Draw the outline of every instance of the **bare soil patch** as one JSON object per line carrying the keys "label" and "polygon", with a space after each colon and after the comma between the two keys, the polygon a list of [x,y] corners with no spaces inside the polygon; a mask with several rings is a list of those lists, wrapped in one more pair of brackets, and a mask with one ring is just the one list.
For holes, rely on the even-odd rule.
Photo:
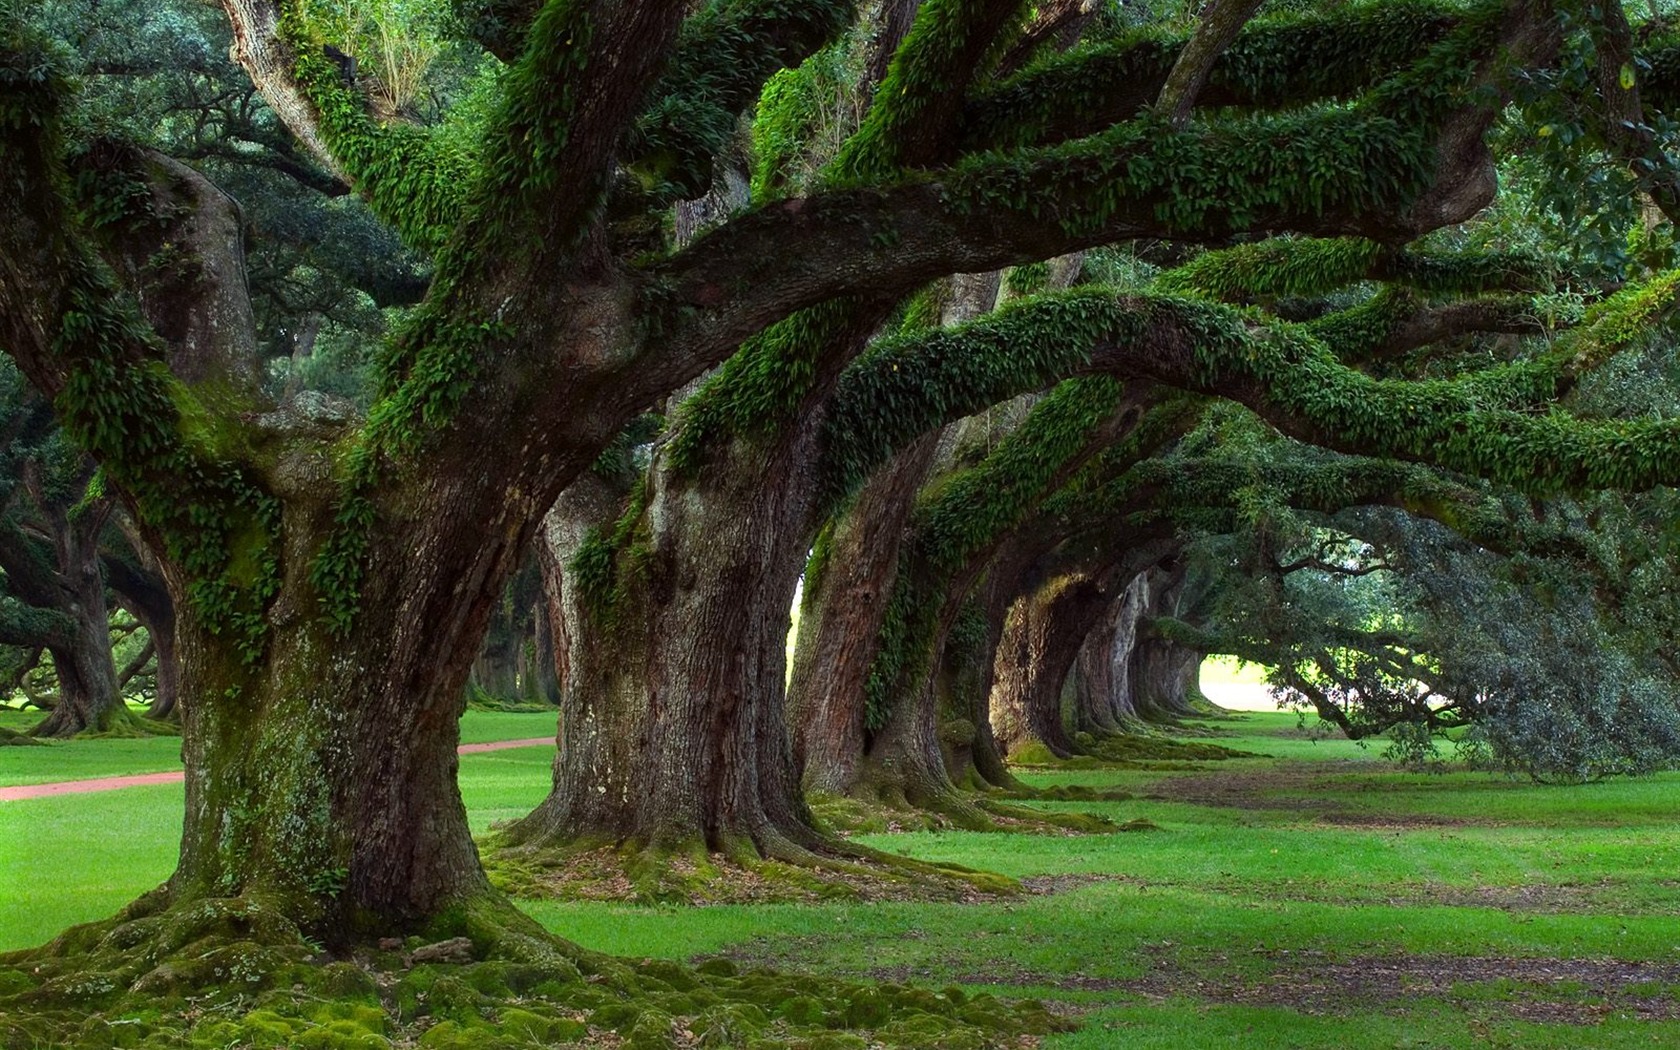
{"label": "bare soil patch", "polygon": [[1396,813],[1358,807],[1349,803],[1345,797],[1325,797],[1330,794],[1346,796],[1347,784],[1331,782],[1330,777],[1345,777],[1348,773],[1390,771],[1393,767],[1380,763],[1297,763],[1286,769],[1223,773],[1217,775],[1169,777],[1152,782],[1143,797],[1147,799],[1244,810],[1296,812],[1326,824],[1384,830],[1404,830],[1438,827],[1497,826],[1500,822],[1424,813]]}
{"label": "bare soil patch", "polygon": [[809,865],[767,860],[744,863],[714,853],[703,859],[683,854],[669,854],[653,859],[607,847],[587,850],[557,850],[526,858],[515,851],[487,854],[485,863],[493,883],[514,896],[529,899],[553,899],[694,905],[786,903],[817,903],[827,901],[981,903],[1019,897],[1023,885],[1001,876],[958,869],[934,870],[936,866],[863,857],[817,858]]}

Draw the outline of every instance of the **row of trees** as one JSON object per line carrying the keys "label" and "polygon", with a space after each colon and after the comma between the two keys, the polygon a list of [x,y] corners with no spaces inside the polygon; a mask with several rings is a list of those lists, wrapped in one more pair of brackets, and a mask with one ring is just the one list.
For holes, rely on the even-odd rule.
{"label": "row of trees", "polygon": [[[39,536],[86,535],[57,570],[101,588],[90,554],[117,527],[132,557],[105,557],[105,581],[138,620],[120,577],[132,569],[162,582],[178,701],[188,793],[180,867],[142,911],[184,916],[203,901],[260,901],[291,928],[340,948],[418,930],[509,943],[534,934],[487,883],[454,781],[456,726],[472,681],[500,693],[555,673],[560,745],[549,799],[496,840],[514,858],[608,843],[659,858],[708,852],[829,867],[866,859],[812,819],[810,792],[923,808],[978,828],[1014,782],[1005,756],[1102,750],[1104,737],[1190,712],[1201,655],[1227,651],[1278,666],[1279,683],[1355,734],[1476,723],[1496,757],[1563,776],[1648,767],[1674,754],[1667,495],[1619,496],[1676,479],[1665,332],[1680,278],[1665,268],[1675,184],[1666,149],[1677,53],[1661,19],[1633,27],[1616,4],[1407,3],[1127,5],[970,0],[465,3],[406,21],[351,24],[306,0],[226,0],[219,11],[98,4],[99,16],[166,33],[187,54],[161,62],[145,33],[101,35],[72,2],[0,14],[0,341],[76,447],[51,487],[19,467]],[[22,393],[19,442],[45,427]]]}

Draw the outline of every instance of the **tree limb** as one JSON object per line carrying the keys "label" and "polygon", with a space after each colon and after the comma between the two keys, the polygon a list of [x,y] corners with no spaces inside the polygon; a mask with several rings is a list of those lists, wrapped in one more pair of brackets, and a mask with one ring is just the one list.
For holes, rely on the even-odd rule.
{"label": "tree limb", "polygon": [[1156,101],[1156,110],[1163,115],[1172,127],[1181,127],[1187,123],[1216,63],[1261,6],[1264,0],[1208,0],[1203,9],[1199,23],[1190,40],[1180,52]]}

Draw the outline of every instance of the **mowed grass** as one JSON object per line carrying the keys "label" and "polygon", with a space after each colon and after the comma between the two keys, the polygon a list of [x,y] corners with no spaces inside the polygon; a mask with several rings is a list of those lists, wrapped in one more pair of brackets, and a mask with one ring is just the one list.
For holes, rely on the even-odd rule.
{"label": "mowed grass", "polygon": [[[934,833],[869,836],[877,848],[1002,871],[1029,880],[1034,893],[989,902],[661,907],[547,901],[523,905],[550,928],[588,947],[621,954],[686,959],[722,953],[783,968],[993,990],[1057,1000],[1084,1019],[1083,1030],[1048,1041],[1050,1047],[1530,1048],[1680,1046],[1680,786],[1680,774],[1560,789],[1476,773],[1411,774],[1374,762],[1371,750],[1302,734],[1293,715],[1267,713],[1205,724],[1219,743],[1269,756],[1153,768],[1024,772],[1035,784],[1079,783],[1132,792],[1130,801],[1054,806],[1102,813],[1118,821],[1149,820],[1160,830],[1102,836]],[[171,786],[0,805],[0,948],[38,943],[69,922],[98,918],[167,876],[179,827],[180,788]],[[526,813],[547,791],[551,746],[463,757],[461,786],[475,830]],[[539,735],[505,722],[509,738]]]}
{"label": "mowed grass", "polygon": [[[174,735],[136,738],[47,740],[36,746],[0,746],[0,787],[180,770],[180,739]],[[553,737],[556,726],[554,714],[470,710],[461,721],[461,743],[478,743],[502,740]],[[0,727],[23,732],[43,718],[40,712],[0,709]]]}

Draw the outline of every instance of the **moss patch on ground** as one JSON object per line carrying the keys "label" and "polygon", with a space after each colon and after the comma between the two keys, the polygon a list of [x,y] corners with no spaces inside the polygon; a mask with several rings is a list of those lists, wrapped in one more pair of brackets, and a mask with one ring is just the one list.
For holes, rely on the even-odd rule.
{"label": "moss patch on ground", "polygon": [[1022,889],[1015,879],[967,867],[910,859],[862,846],[850,847],[838,839],[834,855],[812,854],[807,863],[751,858],[733,858],[714,853],[656,851],[625,847],[498,849],[491,838],[482,853],[493,885],[516,898],[696,905],[862,901],[981,901],[1013,896]]}
{"label": "moss patch on ground", "polygon": [[464,935],[435,942],[391,940],[346,957],[329,958],[300,936],[279,912],[255,898],[209,899],[162,909],[154,893],[111,921],[74,928],[46,947],[0,957],[0,1047],[79,1050],[246,1047],[309,1050],[509,1050],[566,1045],[652,1050],[717,1047],[859,1050],[872,1046],[961,1050],[1022,1046],[1069,1025],[1032,999],[1010,1002],[953,988],[940,992],[897,984],[793,976],[717,960],[693,967],[663,959],[614,959],[541,934],[526,919],[506,927],[469,917]]}

